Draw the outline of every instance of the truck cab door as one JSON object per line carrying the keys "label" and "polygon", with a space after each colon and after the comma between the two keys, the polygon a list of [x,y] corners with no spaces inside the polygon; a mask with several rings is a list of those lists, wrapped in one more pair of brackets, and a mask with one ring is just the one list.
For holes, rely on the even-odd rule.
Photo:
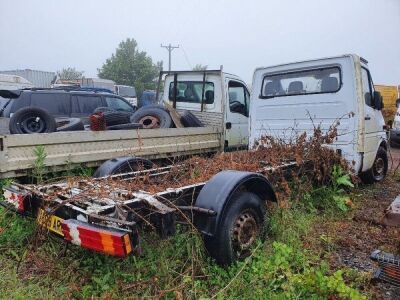
{"label": "truck cab door", "polygon": [[234,150],[247,148],[248,144],[249,128],[248,120],[249,112],[249,103],[250,95],[245,84],[239,81],[227,78],[227,84],[226,95],[227,103],[225,111],[226,112],[225,133],[225,146],[226,150]]}
{"label": "truck cab door", "polygon": [[364,122],[365,126],[364,157],[363,171],[371,168],[376,156],[376,152],[384,134],[383,128],[384,124],[384,120],[381,111],[374,108],[374,101],[373,99],[374,89],[369,71],[363,67],[361,68],[362,86],[362,93],[364,100]]}

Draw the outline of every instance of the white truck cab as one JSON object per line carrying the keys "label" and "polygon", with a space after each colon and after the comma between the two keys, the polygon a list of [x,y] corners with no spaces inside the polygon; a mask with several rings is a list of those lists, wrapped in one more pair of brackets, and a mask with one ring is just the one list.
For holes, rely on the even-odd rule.
{"label": "white truck cab", "polygon": [[332,146],[347,160],[352,164],[354,170],[366,182],[382,181],[385,176],[388,168],[387,147],[387,137],[384,120],[381,111],[383,104],[381,95],[374,90],[372,79],[366,60],[356,55],[352,54],[335,57],[320,59],[260,68],[256,69],[253,78],[250,117],[250,146],[254,146],[254,142],[263,136],[270,135],[288,140],[295,134],[306,132],[312,136],[314,125],[320,125],[322,130],[328,130],[338,119],[340,122],[337,139]]}
{"label": "white truck cab", "polygon": [[205,125],[219,127],[223,126],[225,143],[225,150],[234,150],[247,148],[248,144],[248,122],[250,94],[246,84],[237,76],[217,70],[209,70],[205,71],[177,71],[165,72],[164,88],[162,101],[173,107],[178,111],[188,110],[193,114]]}
{"label": "white truck cab", "polygon": [[115,85],[115,90],[116,94],[124,98],[131,104],[136,107],[138,107],[138,104],[136,91],[135,87],[131,86],[123,85]]}

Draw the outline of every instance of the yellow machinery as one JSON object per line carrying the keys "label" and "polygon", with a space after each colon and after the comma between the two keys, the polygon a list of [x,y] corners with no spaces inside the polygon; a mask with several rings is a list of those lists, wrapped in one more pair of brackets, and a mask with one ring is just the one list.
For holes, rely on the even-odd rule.
{"label": "yellow machinery", "polygon": [[399,87],[390,85],[374,85],[375,90],[379,91],[381,94],[383,98],[384,106],[384,110],[383,108],[382,113],[387,124],[391,124],[392,123],[396,113],[397,109],[396,105],[396,101],[399,97],[399,91],[400,85]]}

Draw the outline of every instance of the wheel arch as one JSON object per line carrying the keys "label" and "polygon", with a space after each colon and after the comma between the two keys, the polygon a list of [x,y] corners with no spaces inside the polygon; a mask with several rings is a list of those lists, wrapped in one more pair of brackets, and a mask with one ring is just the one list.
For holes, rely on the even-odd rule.
{"label": "wheel arch", "polygon": [[207,209],[213,210],[216,214],[207,217],[203,216],[199,216],[195,221],[196,227],[203,233],[210,236],[214,235],[224,215],[225,210],[229,205],[237,192],[241,191],[247,191],[255,194],[263,200],[276,202],[277,200],[273,187],[266,177],[257,173],[230,170],[226,170],[218,173],[207,182],[200,192],[196,200],[196,206]]}

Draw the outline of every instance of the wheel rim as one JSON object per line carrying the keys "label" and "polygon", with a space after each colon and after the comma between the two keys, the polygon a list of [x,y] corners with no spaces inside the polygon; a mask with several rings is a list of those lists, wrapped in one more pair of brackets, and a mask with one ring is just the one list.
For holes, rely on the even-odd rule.
{"label": "wheel rim", "polygon": [[385,175],[385,163],[383,158],[379,157],[375,160],[373,167],[373,172],[374,178],[378,181],[383,179]]}
{"label": "wheel rim", "polygon": [[257,222],[254,214],[250,211],[246,211],[239,215],[234,224],[232,235],[232,243],[234,250],[239,258],[248,255],[251,248],[254,244],[258,235],[259,231],[259,226]]}
{"label": "wheel rim", "polygon": [[21,122],[21,130],[25,133],[39,133],[44,132],[45,128],[46,128],[45,123],[40,117],[36,116],[32,117],[30,117],[26,119]]}
{"label": "wheel rim", "polygon": [[142,118],[137,122],[143,125],[143,128],[147,129],[160,128],[160,120],[157,118],[153,116],[146,116]]}

